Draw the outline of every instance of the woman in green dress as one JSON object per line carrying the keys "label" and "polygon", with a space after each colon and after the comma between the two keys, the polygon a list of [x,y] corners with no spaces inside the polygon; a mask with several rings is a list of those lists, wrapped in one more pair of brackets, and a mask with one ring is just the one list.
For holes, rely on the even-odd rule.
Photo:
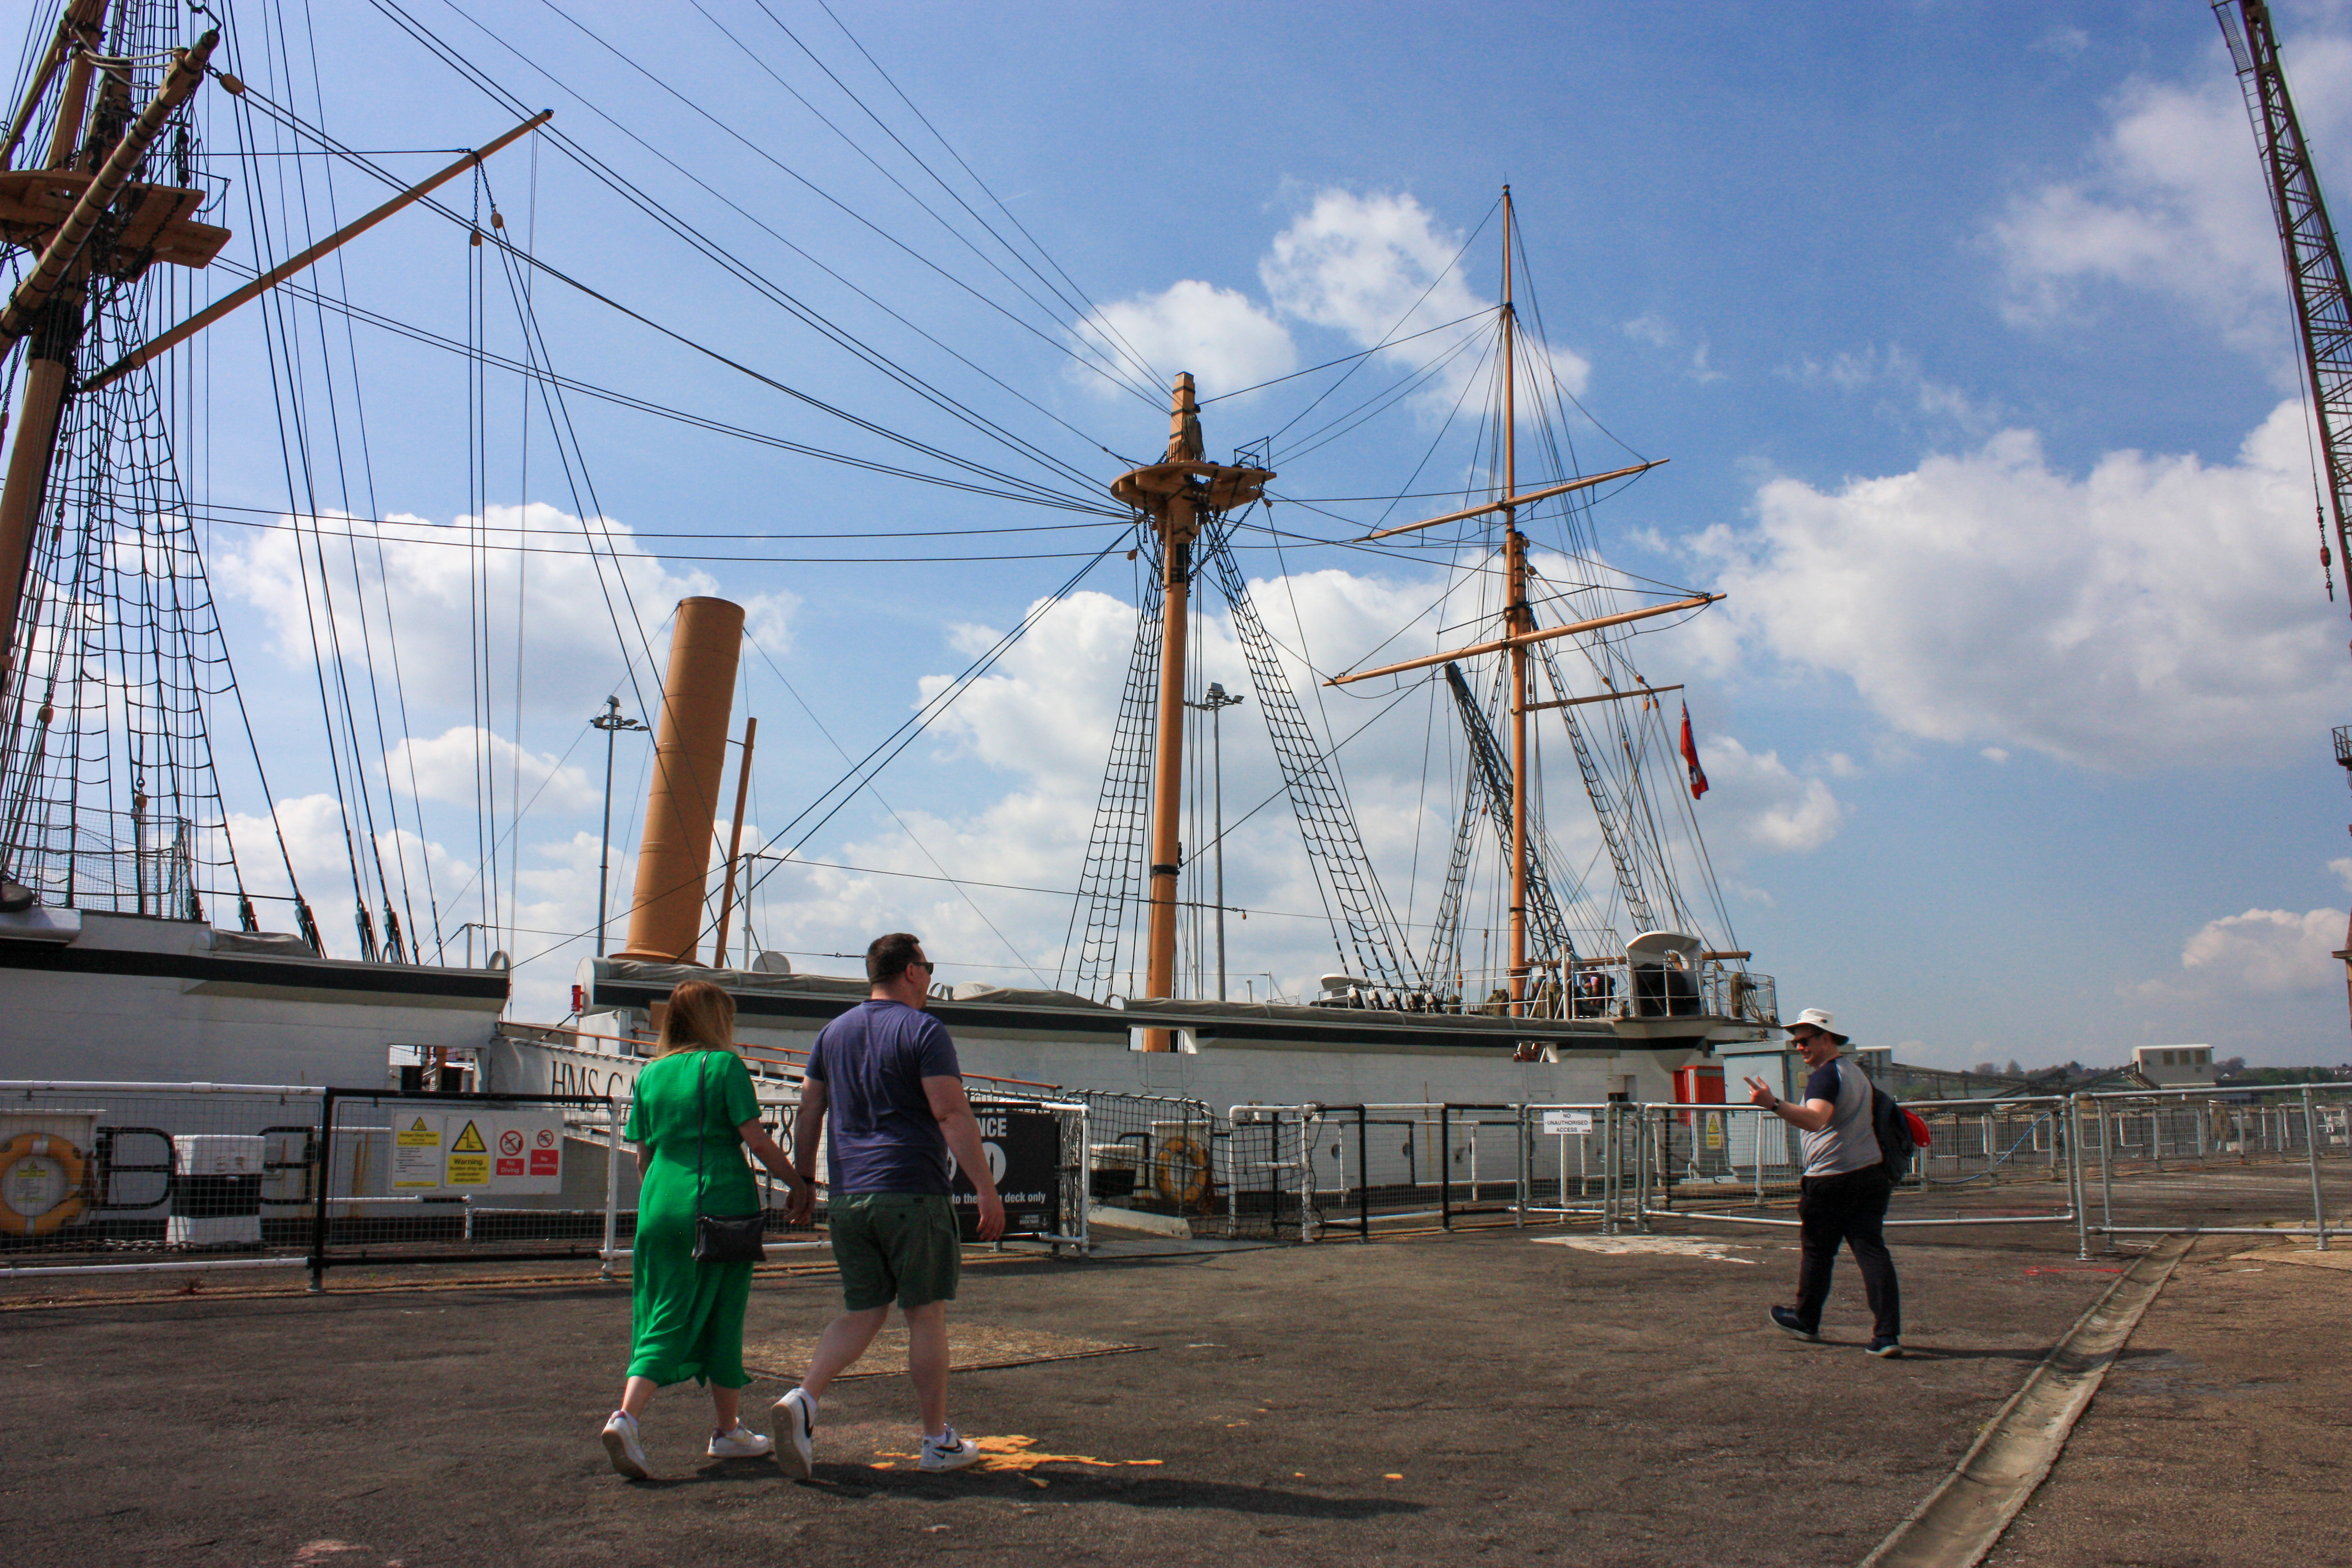
{"label": "woman in green dress", "polygon": [[723,1216],[754,1214],[762,1206],[743,1152],[746,1149],[794,1194],[806,1183],[759,1121],[759,1109],[751,1074],[730,1043],[736,1006],[725,991],[707,982],[688,980],[672,992],[655,1058],[638,1075],[624,1135],[636,1144],[640,1184],[633,1257],[633,1351],[621,1404],[604,1427],[603,1441],[616,1471],[634,1479],[649,1478],[637,1422],[656,1388],[692,1378],[709,1384],[717,1417],[708,1453],[714,1458],[756,1458],[772,1451],[772,1439],[744,1428],[739,1418],[739,1391],[751,1381],[742,1365],[742,1331],[751,1277],[751,1262],[706,1263],[694,1258],[697,1212]]}

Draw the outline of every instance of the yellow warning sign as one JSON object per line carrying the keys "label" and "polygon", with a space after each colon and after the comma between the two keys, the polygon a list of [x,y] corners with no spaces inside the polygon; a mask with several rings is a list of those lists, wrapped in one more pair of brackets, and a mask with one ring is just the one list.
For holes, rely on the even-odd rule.
{"label": "yellow warning sign", "polygon": [[1705,1146],[1711,1150],[1718,1150],[1724,1147],[1725,1140],[1724,1118],[1721,1112],[1708,1112],[1706,1118],[1705,1130]]}
{"label": "yellow warning sign", "polygon": [[391,1186],[395,1190],[438,1188],[442,1184],[444,1121],[439,1116],[395,1116],[394,1120],[394,1142]]}
{"label": "yellow warning sign", "polygon": [[488,1186],[491,1177],[491,1163],[487,1145],[474,1121],[468,1119],[456,1138],[451,1141],[447,1158],[446,1183],[451,1186]]}

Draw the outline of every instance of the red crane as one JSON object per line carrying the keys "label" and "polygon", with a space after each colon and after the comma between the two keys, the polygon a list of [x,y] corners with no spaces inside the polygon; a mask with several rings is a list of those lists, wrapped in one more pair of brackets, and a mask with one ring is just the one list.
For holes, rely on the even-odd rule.
{"label": "red crane", "polygon": [[[2331,520],[2336,557],[2352,569],[2352,543],[2347,537],[2347,493],[2352,493],[2352,289],[2281,63],[2269,8],[2263,0],[2214,0],[2213,8],[2237,70],[2263,158],[2299,330],[2306,382],[2315,415],[2326,481],[2319,516],[2321,565],[2333,599],[2329,535]],[[2335,756],[2352,782],[2352,725],[2334,730]],[[2352,1004],[2352,929],[2347,929],[2347,947],[2333,955],[2346,965],[2347,1002]]]}

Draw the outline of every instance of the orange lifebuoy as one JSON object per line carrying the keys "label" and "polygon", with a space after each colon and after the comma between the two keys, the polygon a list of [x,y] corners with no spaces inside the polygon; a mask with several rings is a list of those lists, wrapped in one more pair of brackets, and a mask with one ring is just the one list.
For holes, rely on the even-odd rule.
{"label": "orange lifebuoy", "polygon": [[54,1231],[82,1213],[87,1161],[68,1141],[54,1134],[25,1132],[0,1143],[0,1232],[23,1236],[40,1236]]}
{"label": "orange lifebuoy", "polygon": [[1211,1188],[1210,1159],[1207,1151],[1192,1136],[1179,1132],[1163,1138],[1154,1158],[1153,1185],[1162,1199],[1181,1210],[1205,1203]]}

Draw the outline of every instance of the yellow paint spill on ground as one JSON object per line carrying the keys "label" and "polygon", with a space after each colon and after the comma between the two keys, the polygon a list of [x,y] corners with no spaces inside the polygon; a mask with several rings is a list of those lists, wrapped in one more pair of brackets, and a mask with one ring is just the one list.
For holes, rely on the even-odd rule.
{"label": "yellow paint spill on ground", "polygon": [[[1156,1458],[1106,1459],[1089,1456],[1045,1452],[1036,1447],[1038,1440],[1022,1434],[971,1438],[984,1457],[969,1468],[984,1471],[1024,1472],[1047,1464],[1069,1464],[1092,1468],[1157,1467],[1165,1462]],[[919,1460],[919,1455],[882,1450],[877,1457],[879,1460],[873,1468],[893,1468],[897,1460]]]}

